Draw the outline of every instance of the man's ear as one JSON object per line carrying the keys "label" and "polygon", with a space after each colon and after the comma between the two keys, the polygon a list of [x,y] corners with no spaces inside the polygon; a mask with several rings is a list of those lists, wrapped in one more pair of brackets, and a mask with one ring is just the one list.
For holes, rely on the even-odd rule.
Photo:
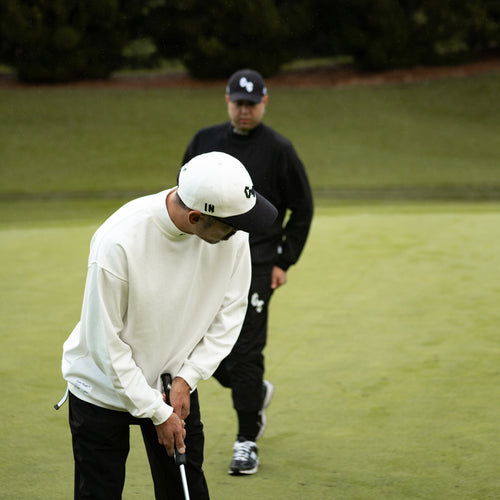
{"label": "man's ear", "polygon": [[200,221],[201,217],[201,212],[197,210],[190,210],[188,214],[188,219],[190,224],[196,224]]}

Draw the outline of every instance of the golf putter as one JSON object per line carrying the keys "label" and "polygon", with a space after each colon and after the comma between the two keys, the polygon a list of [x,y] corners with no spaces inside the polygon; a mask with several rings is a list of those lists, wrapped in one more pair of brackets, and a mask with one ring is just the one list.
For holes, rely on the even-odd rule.
{"label": "golf putter", "polygon": [[[185,499],[190,500],[187,479],[185,469],[186,462],[186,458],[185,454],[180,454],[174,444],[174,458],[175,464],[179,466],[180,473],[184,492]],[[167,404],[170,404],[169,396],[172,382],[171,374],[165,373],[161,375],[163,387],[166,397]]]}

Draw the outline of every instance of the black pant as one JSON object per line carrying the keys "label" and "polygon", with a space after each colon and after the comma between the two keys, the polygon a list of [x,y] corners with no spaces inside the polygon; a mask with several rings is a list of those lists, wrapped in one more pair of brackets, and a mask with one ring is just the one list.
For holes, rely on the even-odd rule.
{"label": "black pant", "polygon": [[[121,499],[125,479],[125,465],[129,449],[129,425],[140,425],[150,465],[157,500],[184,500],[184,496],[179,469],[172,458],[168,456],[165,447],[159,444],[155,427],[150,419],[138,419],[128,413],[105,409],[83,401],[70,393],[69,398],[69,420],[72,436],[75,465],[75,499],[110,500],[117,500]],[[198,394],[195,390],[191,396],[191,407],[190,414],[186,421],[186,474],[191,500],[209,500],[208,489],[202,469],[204,440],[203,426],[200,417]]]}
{"label": "black pant", "polygon": [[262,405],[262,391],[264,371],[264,357],[263,353],[267,340],[268,306],[272,295],[271,282],[271,275],[272,267],[264,266],[253,268],[251,285],[249,293],[247,310],[243,326],[238,339],[231,352],[222,362],[214,374],[215,378],[225,387],[231,388],[234,409],[237,411],[239,422],[238,436],[254,441],[258,431],[258,414]]}

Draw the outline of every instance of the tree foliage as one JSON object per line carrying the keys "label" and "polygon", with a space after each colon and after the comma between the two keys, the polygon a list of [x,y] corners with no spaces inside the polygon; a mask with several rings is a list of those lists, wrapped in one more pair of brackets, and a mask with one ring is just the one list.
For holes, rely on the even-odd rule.
{"label": "tree foliage", "polygon": [[128,40],[127,19],[124,13],[125,3],[118,0],[25,0],[3,0],[1,6],[0,34],[2,41],[0,48],[2,61],[14,67],[20,79],[29,82],[56,82],[81,79],[105,78],[123,63],[122,50]]}
{"label": "tree foliage", "polygon": [[242,67],[258,68],[265,76],[275,73],[283,63],[293,57],[290,44],[297,36],[298,16],[295,9],[271,0],[254,0],[250,2],[242,2],[238,0],[213,0],[209,2],[202,0],[164,0],[162,5],[151,11],[147,21],[148,30],[161,55],[168,58],[179,58],[193,75],[199,77],[226,77],[235,70]]}
{"label": "tree foliage", "polygon": [[313,32],[318,34],[321,40],[320,49],[329,54],[336,52],[351,55],[358,66],[367,69],[383,69],[413,66],[419,64],[431,64],[454,63],[471,59],[486,51],[500,49],[500,3],[494,0],[388,0],[311,0],[311,8],[313,12]]}
{"label": "tree foliage", "polygon": [[277,72],[284,63],[299,57],[350,55],[358,67],[371,70],[460,62],[476,58],[486,51],[500,51],[500,2],[495,0],[255,0],[248,2],[236,0],[105,0],[0,0],[0,61],[13,67],[21,80],[53,82],[91,78],[104,78],[125,65],[150,66],[162,58],[180,60],[194,77],[226,77],[240,67],[253,67],[268,76]]}

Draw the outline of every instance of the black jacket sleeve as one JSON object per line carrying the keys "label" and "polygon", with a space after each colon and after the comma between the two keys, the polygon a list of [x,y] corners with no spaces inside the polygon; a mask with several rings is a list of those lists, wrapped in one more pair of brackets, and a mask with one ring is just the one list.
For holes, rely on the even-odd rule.
{"label": "black jacket sleeve", "polygon": [[307,239],[313,216],[313,199],[310,186],[304,166],[292,146],[290,145],[282,162],[283,170],[281,177],[282,194],[285,200],[289,217],[285,219],[282,234],[282,241],[275,258],[274,264],[285,270],[298,261]]}

